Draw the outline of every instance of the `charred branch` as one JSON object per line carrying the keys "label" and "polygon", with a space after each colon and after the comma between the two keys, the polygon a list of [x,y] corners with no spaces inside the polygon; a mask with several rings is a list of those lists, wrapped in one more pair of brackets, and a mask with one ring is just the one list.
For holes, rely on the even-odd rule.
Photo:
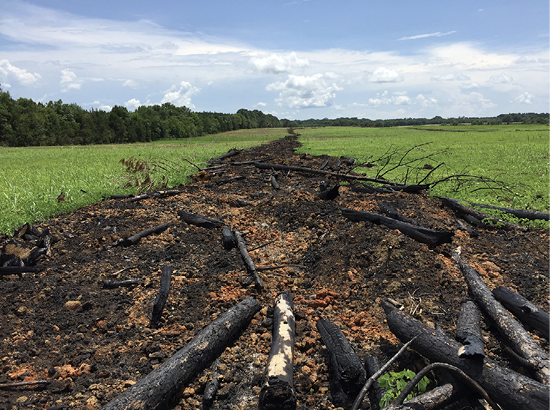
{"label": "charred branch", "polygon": [[229,226],[224,226],[224,227],[222,231],[222,245],[224,249],[229,250],[233,249],[236,245],[236,239],[234,234]]}
{"label": "charred branch", "polygon": [[202,227],[207,229],[211,229],[219,227],[225,224],[219,220],[210,218],[196,214],[184,212],[186,211],[177,211],[178,216],[185,222],[191,225]]}
{"label": "charred branch", "polygon": [[195,375],[209,366],[224,350],[228,346],[234,342],[248,325],[253,317],[261,308],[260,304],[253,298],[249,297],[222,314],[199,333],[193,340],[145,377],[104,406],[102,410],[149,410],[165,408],[173,401],[177,393],[192,380]]}
{"label": "charred branch", "polygon": [[251,258],[246,247],[244,240],[240,232],[236,228],[233,232],[237,242],[237,246],[241,254],[243,260],[247,268],[248,273],[255,283],[255,287],[259,290],[263,290],[264,286],[259,276],[254,263]]}
{"label": "charred branch", "polygon": [[160,233],[170,227],[174,225],[173,223],[165,223],[145,230],[140,232],[139,233],[127,238],[121,238],[114,242],[112,246],[129,246],[137,244],[141,239],[147,236]]}
{"label": "charred branch", "polygon": [[40,272],[46,268],[45,266],[8,266],[6,267],[0,267],[0,276],[12,275],[15,274],[20,275],[24,273],[35,273]]}
{"label": "charred branch", "polygon": [[211,159],[207,162],[212,164],[219,163],[223,162],[224,160],[230,158],[239,154],[243,151],[242,150],[232,149],[230,149],[227,153],[220,156],[216,158]]}
{"label": "charred branch", "polygon": [[139,279],[135,278],[130,278],[132,279],[128,279],[116,281],[104,281],[103,283],[103,287],[107,289],[111,289],[121,287],[130,287],[139,284]]}
{"label": "charred branch", "polygon": [[474,360],[467,358],[460,358],[456,353],[461,345],[448,337],[441,330],[435,330],[425,325],[406,313],[399,310],[387,302],[383,302],[382,306],[385,312],[388,325],[391,331],[402,341],[409,340],[419,334],[410,347],[432,362],[443,362],[454,366],[462,370],[471,378],[481,385],[486,392],[505,410],[516,410],[522,408],[528,408],[534,410],[548,409],[550,402],[548,392],[548,387],[528,377],[501,366],[487,357]]}
{"label": "charred branch", "polygon": [[528,333],[493,296],[491,292],[479,275],[466,261],[460,259],[458,263],[468,285],[469,291],[485,314],[492,320],[502,335],[514,351],[529,362],[536,371],[537,377],[542,383],[549,384],[550,380],[550,371],[548,354],[541,348],[537,344]]}
{"label": "charred branch", "polygon": [[321,318],[317,322],[316,326],[329,353],[330,359],[330,364],[336,373],[337,379],[342,389],[346,394],[355,396],[361,389],[366,380],[366,372],[361,362],[348,341],[338,326],[332,322]]}
{"label": "charred branch", "polygon": [[550,220],[550,213],[546,212],[534,211],[529,211],[525,210],[494,206],[475,203],[470,202],[470,205],[481,208],[493,209],[506,212],[519,218],[533,220]]}
{"label": "charred branch", "polygon": [[479,310],[474,301],[466,300],[462,302],[456,330],[456,340],[463,344],[463,345],[458,352],[459,357],[477,356],[481,357],[485,356],[484,349],[484,342],[481,330],[481,318]]}
{"label": "charred branch", "polygon": [[293,383],[293,359],[295,339],[295,321],[293,311],[293,303],[292,298],[287,289],[276,298],[273,316],[274,323],[273,328],[273,339],[270,352],[267,363],[265,375],[266,380],[261,390],[259,397],[259,410],[275,410],[282,409],[287,410],[292,410],[296,408],[296,396]]}
{"label": "charred branch", "polygon": [[156,298],[153,305],[152,316],[150,324],[151,328],[157,327],[162,315],[163,310],[168,297],[171,281],[171,275],[173,271],[172,267],[167,266],[163,266],[161,276],[160,288]]}
{"label": "charred branch", "polygon": [[420,242],[435,246],[451,242],[454,234],[452,231],[444,230],[435,230],[414,225],[381,215],[367,212],[348,209],[342,209],[342,215],[347,218],[354,221],[366,221],[384,225],[391,229],[397,229],[406,235]]}
{"label": "charred branch", "polygon": [[378,205],[382,213],[383,213],[389,217],[400,221],[408,223],[412,225],[418,226],[418,222],[411,218],[406,217],[400,213],[397,209],[390,204],[381,200]]}
{"label": "charred branch", "polygon": [[550,340],[550,332],[549,328],[550,322],[550,315],[546,312],[526,299],[521,295],[505,287],[501,286],[494,289],[492,293],[495,298],[520,321],[527,327],[538,331],[548,340]]}
{"label": "charred branch", "polygon": [[[372,387],[368,392],[370,405],[371,405],[371,410],[380,410],[379,404],[385,393],[385,389],[380,386],[377,380],[375,380]],[[374,356],[368,356],[364,358],[364,363],[366,372],[366,376],[370,378],[373,375],[380,370],[378,359]]]}

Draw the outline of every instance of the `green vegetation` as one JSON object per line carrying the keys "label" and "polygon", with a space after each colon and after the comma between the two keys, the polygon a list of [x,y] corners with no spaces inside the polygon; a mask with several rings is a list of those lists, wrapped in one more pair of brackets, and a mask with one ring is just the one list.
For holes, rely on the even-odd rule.
{"label": "green vegetation", "polygon": [[[378,382],[386,391],[379,404],[381,408],[389,406],[399,395],[407,385],[416,375],[412,370],[406,369],[400,372],[390,372],[385,374],[378,379]],[[409,395],[404,400],[408,400],[418,395],[425,393],[427,386],[430,382],[428,378],[424,376]]]}
{"label": "green vegetation", "polygon": [[[348,156],[358,158],[364,163],[369,162],[372,167],[358,169],[368,176],[377,177],[383,173],[384,178],[397,182],[418,183],[429,174],[425,182],[434,182],[451,175],[466,175],[481,176],[485,179],[460,178],[449,180],[436,185],[430,192],[435,196],[448,196],[477,203],[530,210],[548,211],[549,201],[549,175],[548,126],[535,124],[515,124],[495,126],[420,127],[375,128],[339,127],[305,128],[296,129],[304,146],[298,151],[315,155]],[[407,161],[419,159],[408,166],[401,166],[392,171],[387,171],[399,161],[408,150],[414,147],[406,156]],[[512,222],[521,222],[507,214],[479,209]],[[548,222],[532,222],[520,221],[534,227],[548,227]],[[390,163],[384,167],[387,156],[394,153]]]}
{"label": "green vegetation", "polygon": [[[108,145],[20,148],[0,148],[0,210],[0,233],[13,234],[13,229],[26,223],[35,223],[98,201],[113,194],[134,193],[141,187],[122,188],[126,184],[125,166],[120,163],[121,159],[135,158],[148,162],[162,162],[169,165],[169,173],[157,167],[157,172],[151,172],[151,179],[161,180],[165,177],[167,187],[174,187],[187,181],[186,176],[196,172],[196,168],[187,161],[197,164],[218,156],[233,148],[245,148],[285,136],[285,130],[280,129],[242,130],[238,132],[230,132],[213,136],[180,140],[120,145]],[[57,198],[62,192],[67,200],[59,202]]]}

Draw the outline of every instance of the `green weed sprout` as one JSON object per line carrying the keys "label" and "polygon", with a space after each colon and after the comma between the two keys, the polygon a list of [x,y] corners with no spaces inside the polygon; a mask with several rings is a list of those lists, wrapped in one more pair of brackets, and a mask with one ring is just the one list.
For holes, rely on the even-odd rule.
{"label": "green weed sprout", "polygon": [[[397,398],[406,385],[414,378],[415,374],[412,370],[406,369],[400,372],[390,372],[385,374],[378,379],[378,382],[386,391],[379,404],[381,408],[386,407]],[[415,387],[411,393],[407,396],[406,400],[426,392],[427,385],[431,382],[427,377],[423,377],[419,383]]]}

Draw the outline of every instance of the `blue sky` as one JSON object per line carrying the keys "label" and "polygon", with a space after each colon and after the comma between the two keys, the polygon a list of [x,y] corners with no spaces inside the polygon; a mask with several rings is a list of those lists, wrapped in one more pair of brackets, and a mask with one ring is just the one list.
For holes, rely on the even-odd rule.
{"label": "blue sky", "polygon": [[422,117],[492,116],[512,112],[549,112],[549,2],[545,0],[514,1],[466,0],[461,1],[287,0],[217,0],[189,1],[185,0],[129,1],[50,0],[20,1],[4,0],[0,17],[0,86],[15,98],[24,97],[43,102],[61,100],[84,107],[108,110],[116,104],[132,110],[138,106],[169,102],[195,110],[234,113],[240,108],[255,109],[287,119],[354,117],[376,119]]}

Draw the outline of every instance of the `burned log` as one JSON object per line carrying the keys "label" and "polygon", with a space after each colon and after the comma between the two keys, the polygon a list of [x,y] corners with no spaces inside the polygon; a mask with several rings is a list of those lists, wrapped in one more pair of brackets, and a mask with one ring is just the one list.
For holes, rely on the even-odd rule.
{"label": "burned log", "polygon": [[[464,393],[464,389],[457,383],[449,383],[439,386],[421,395],[414,397],[399,405],[393,404],[383,409],[385,410],[435,410],[448,405],[458,400]],[[372,407],[372,401],[371,403],[371,409]]]}
{"label": "burned log", "polygon": [[397,229],[406,235],[420,242],[435,246],[451,242],[454,234],[452,231],[444,230],[435,230],[418,226],[415,226],[408,223],[399,221],[382,215],[367,212],[348,209],[343,208],[342,211],[342,215],[347,218],[354,221],[367,221],[384,225],[391,229]]}
{"label": "burned log", "polygon": [[273,339],[270,352],[267,363],[265,375],[266,380],[261,390],[259,397],[259,410],[272,410],[285,409],[292,410],[296,408],[296,395],[294,390],[293,377],[293,359],[295,339],[295,323],[293,311],[293,303],[292,298],[288,290],[284,290],[275,300],[275,307],[273,315]]}
{"label": "burned log", "polygon": [[386,215],[391,218],[417,226],[419,225],[417,221],[411,218],[406,217],[399,212],[395,207],[388,203],[383,201],[378,201],[378,205],[382,213]]}
{"label": "burned log", "polygon": [[224,249],[229,250],[233,249],[236,245],[236,239],[230,227],[225,225],[222,231],[222,245]]}
{"label": "burned log", "polygon": [[280,186],[276,179],[275,175],[272,174],[270,177],[270,181],[273,188],[277,190],[280,189]]}
{"label": "burned log", "polygon": [[213,164],[222,162],[226,159],[237,155],[241,153],[243,151],[232,148],[227,153],[220,156],[216,158],[211,159],[207,162]]}
{"label": "burned log", "polygon": [[189,224],[209,229],[217,228],[225,224],[219,220],[206,217],[201,215],[190,213],[185,212],[180,210],[181,211],[177,211],[178,216],[185,222]]}
{"label": "burned log", "polygon": [[379,183],[388,185],[389,181],[382,179],[373,178],[362,175],[357,175],[343,174],[335,172],[321,170],[303,167],[292,166],[276,164],[255,162],[254,164],[257,168],[262,169],[269,169],[286,171],[290,171],[314,174],[319,175],[327,175],[337,177],[342,179],[349,180],[366,181]]}
{"label": "burned log", "polygon": [[157,327],[162,315],[163,310],[168,297],[171,281],[171,275],[173,271],[172,267],[167,266],[163,266],[161,276],[160,288],[156,298],[153,305],[152,316],[150,324],[151,328]]}
{"label": "burned log", "polygon": [[344,335],[338,326],[332,322],[321,318],[317,322],[316,326],[329,353],[330,359],[330,364],[336,373],[338,383],[346,394],[354,396],[361,390],[366,380],[366,372],[360,360]]}
{"label": "burned log", "polygon": [[107,289],[111,289],[121,287],[128,287],[136,285],[139,283],[139,279],[135,278],[130,278],[132,279],[128,279],[116,281],[104,281],[103,283],[103,287]]}
{"label": "burned log", "polygon": [[121,238],[114,242],[112,246],[129,246],[137,244],[142,238],[153,234],[157,234],[162,232],[168,228],[174,225],[173,223],[164,223],[145,230],[140,232],[139,233],[127,238]]}
{"label": "burned log", "polygon": [[37,266],[12,266],[0,267],[0,276],[12,275],[15,274],[20,275],[23,273],[36,273],[41,271],[45,269],[47,267],[43,266]]}
{"label": "burned log", "polygon": [[550,213],[546,212],[524,210],[497,206],[481,204],[469,202],[473,206],[479,207],[480,208],[493,209],[502,211],[523,219],[536,220],[550,220]]}
{"label": "burned log", "polygon": [[236,176],[238,177],[233,177],[214,181],[215,184],[217,185],[221,185],[235,182],[241,180],[245,179],[245,176]]}
{"label": "burned log", "polygon": [[470,292],[478,304],[480,308],[495,324],[501,334],[516,353],[529,362],[535,371],[538,378],[543,384],[550,384],[550,364],[548,355],[532,338],[528,333],[493,296],[491,292],[479,275],[465,260],[459,259],[458,264],[465,278]]}
{"label": "burned log", "polygon": [[[369,401],[371,406],[371,410],[380,410],[380,406],[379,404],[385,393],[385,389],[380,386],[377,380],[375,380],[372,387],[368,392],[369,396]],[[364,360],[364,365],[366,372],[366,376],[370,378],[373,375],[380,370],[378,359],[374,356],[367,356]]]}
{"label": "burned log", "polygon": [[219,387],[219,375],[217,369],[218,364],[220,359],[218,358],[212,365],[212,379],[207,382],[205,386],[203,397],[203,410],[206,410],[211,408],[213,404],[215,397],[217,391]]}
{"label": "burned log", "polygon": [[340,185],[339,183],[333,187],[329,189],[326,189],[322,191],[318,194],[318,197],[323,200],[332,200],[336,199],[339,195],[339,191]]}
{"label": "burned log", "polygon": [[104,406],[101,410],[149,410],[166,408],[174,399],[176,395],[196,374],[209,366],[224,350],[228,346],[234,342],[248,325],[252,318],[261,308],[260,304],[252,297],[248,297],[221,315],[201,331],[193,340],[145,377]]}
{"label": "burned log", "polygon": [[376,193],[390,193],[395,192],[390,189],[375,187],[368,185],[357,186],[354,184],[350,184],[350,189],[351,187],[352,192],[361,193],[375,194]]}
{"label": "burned log", "polygon": [[410,185],[400,184],[396,184],[394,185],[388,185],[381,187],[384,188],[389,189],[393,191],[398,191],[408,193],[417,193],[430,188],[430,184]]}
{"label": "burned log", "polygon": [[463,344],[459,349],[458,353],[459,357],[478,356],[482,357],[485,356],[484,349],[484,340],[481,332],[480,313],[476,303],[470,300],[466,300],[462,302],[456,330],[456,340]]}
{"label": "burned log", "polygon": [[492,291],[493,296],[523,324],[527,327],[538,331],[548,340],[550,340],[550,332],[549,328],[550,320],[550,315],[546,312],[526,299],[521,295],[505,287],[501,286],[496,288]]}
{"label": "burned log", "polygon": [[235,228],[233,232],[237,242],[237,246],[241,254],[242,258],[245,263],[248,272],[250,276],[253,280],[255,284],[256,289],[260,290],[264,288],[264,286],[259,276],[254,263],[251,258],[249,254],[244,241],[240,232]]}
{"label": "burned log", "polygon": [[514,230],[525,231],[528,229],[515,224],[507,222],[501,219],[466,206],[462,204],[456,199],[444,197],[440,197],[442,204],[459,214],[466,215],[473,217],[481,222],[482,226],[489,228],[501,227],[506,230]]}
{"label": "burned log", "polygon": [[385,312],[388,325],[391,331],[402,341],[409,340],[417,336],[410,347],[432,362],[443,362],[455,366],[463,371],[471,378],[481,385],[491,398],[495,401],[505,410],[514,410],[528,408],[534,410],[548,409],[550,402],[548,392],[548,387],[528,377],[501,366],[487,357],[474,360],[467,358],[460,358],[456,353],[460,347],[459,343],[446,336],[442,331],[433,329],[425,325],[404,312],[400,311],[389,303],[383,301],[382,306]]}

